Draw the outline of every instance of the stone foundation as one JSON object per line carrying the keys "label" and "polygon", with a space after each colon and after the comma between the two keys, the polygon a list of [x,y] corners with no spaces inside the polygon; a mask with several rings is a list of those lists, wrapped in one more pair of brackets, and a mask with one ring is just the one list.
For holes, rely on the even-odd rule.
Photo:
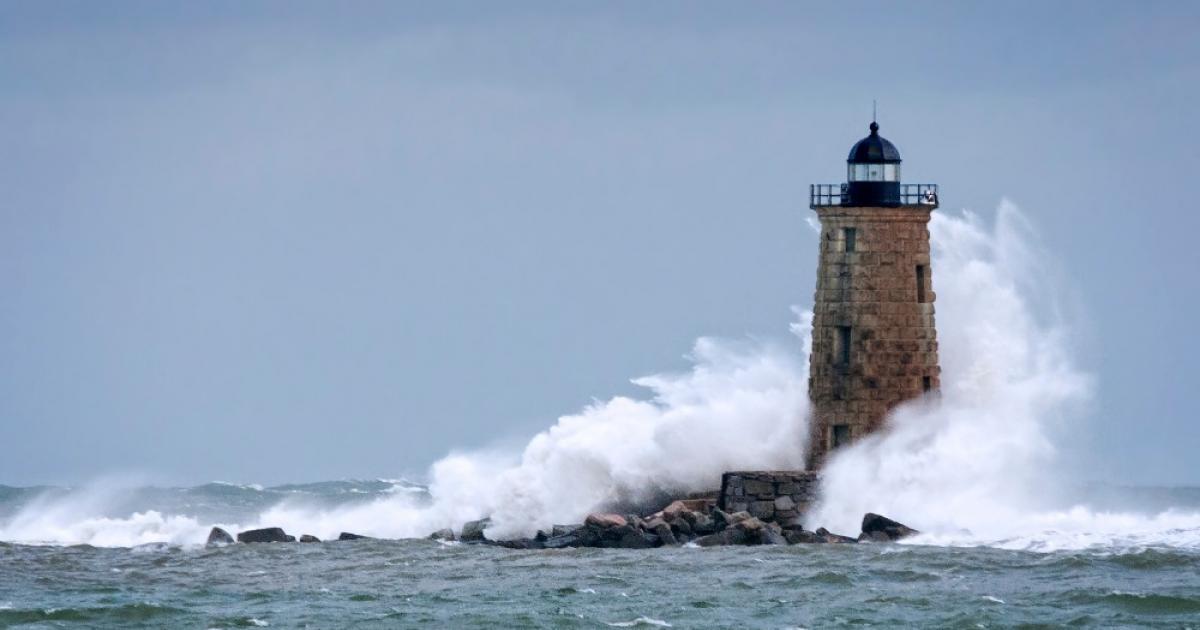
{"label": "stone foundation", "polygon": [[812,471],[737,471],[723,473],[718,505],[722,510],[731,513],[745,511],[764,521],[785,524],[801,515],[816,500],[819,487],[819,476]]}

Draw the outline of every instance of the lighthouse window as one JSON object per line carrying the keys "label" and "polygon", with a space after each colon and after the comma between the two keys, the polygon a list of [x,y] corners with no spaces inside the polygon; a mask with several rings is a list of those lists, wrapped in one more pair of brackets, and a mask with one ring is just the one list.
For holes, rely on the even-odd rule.
{"label": "lighthouse window", "polygon": [[883,181],[883,165],[879,164],[870,164],[868,171],[868,181]]}
{"label": "lighthouse window", "polygon": [[851,351],[851,327],[847,326],[840,326],[838,329],[838,350],[839,364],[845,366],[850,365]]}
{"label": "lighthouse window", "polygon": [[833,425],[831,433],[831,447],[834,449],[849,443],[851,435],[850,426],[845,424],[836,424],[838,425]]}
{"label": "lighthouse window", "polygon": [[899,164],[884,164],[884,181],[893,182],[899,181]]}
{"label": "lighthouse window", "polygon": [[916,265],[916,277],[917,299],[917,303],[926,303],[926,293],[925,289],[926,283],[926,267],[923,265]]}
{"label": "lighthouse window", "polygon": [[844,246],[844,252],[856,252],[856,228],[843,228]]}

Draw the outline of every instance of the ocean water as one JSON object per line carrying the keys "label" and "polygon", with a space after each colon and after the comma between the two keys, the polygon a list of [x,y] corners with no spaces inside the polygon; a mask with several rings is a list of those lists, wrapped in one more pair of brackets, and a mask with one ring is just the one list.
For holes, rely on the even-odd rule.
{"label": "ocean water", "polygon": [[[881,544],[631,550],[580,549],[528,551],[414,539],[203,547],[211,523],[257,524],[279,504],[300,500],[337,514],[358,514],[342,509],[358,504],[427,501],[420,486],[396,480],[334,482],[265,488],[214,483],[191,488],[77,489],[0,487],[0,628],[425,628],[815,628],[853,626],[951,628],[1061,627],[1200,628],[1200,520],[1154,532],[1144,528],[1153,513],[1195,513],[1200,497],[1198,489],[1082,488],[1095,510],[1124,505],[1127,519],[1140,519],[1136,536],[1109,535],[1082,541],[1069,532],[1043,531],[1039,537],[983,542]],[[46,528],[39,538],[30,527]]]}

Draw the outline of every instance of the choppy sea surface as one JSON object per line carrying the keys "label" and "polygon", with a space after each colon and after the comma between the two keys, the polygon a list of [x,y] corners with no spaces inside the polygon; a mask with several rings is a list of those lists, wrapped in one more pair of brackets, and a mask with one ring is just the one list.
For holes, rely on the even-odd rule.
{"label": "choppy sea surface", "polygon": [[[768,547],[523,551],[421,540],[366,540],[309,544],[258,544],[205,548],[201,543],[210,523],[246,522],[289,495],[306,494],[331,505],[376,500],[395,492],[421,492],[415,485],[380,480],[257,488],[214,483],[192,488],[142,489],[79,507],[83,495],[59,488],[0,488],[0,590],[0,628],[234,628],[238,627],[381,628],[433,627],[438,628],[814,628],[850,626],[956,628],[1059,627],[1200,628],[1200,548],[1174,532],[1159,542],[1142,538],[1135,544],[1102,543],[1060,551],[911,544],[811,545]],[[1137,492],[1147,502],[1195,503],[1195,489]]]}

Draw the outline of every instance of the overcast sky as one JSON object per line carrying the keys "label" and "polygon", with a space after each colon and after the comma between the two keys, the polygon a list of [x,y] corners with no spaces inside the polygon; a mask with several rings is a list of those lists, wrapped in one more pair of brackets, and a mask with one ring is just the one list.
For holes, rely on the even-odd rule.
{"label": "overcast sky", "polygon": [[967,207],[988,215],[1005,196],[1031,216],[1069,283],[1082,365],[1098,376],[1097,401],[1073,448],[1084,478],[1144,483],[1200,483],[1200,344],[1198,337],[1200,2],[867,3],[668,3],[251,3],[239,2],[0,2],[0,484],[75,483],[103,474],[141,471],[165,482],[275,482],[414,474],[448,450],[522,439],[595,398],[634,392],[629,377],[687,367],[683,356],[698,335],[787,339],[790,305],[810,305],[818,253],[806,222],[808,184],[841,181],[848,147],[863,134],[876,98],[883,133],[901,148],[905,180],[939,182],[944,211]]}

